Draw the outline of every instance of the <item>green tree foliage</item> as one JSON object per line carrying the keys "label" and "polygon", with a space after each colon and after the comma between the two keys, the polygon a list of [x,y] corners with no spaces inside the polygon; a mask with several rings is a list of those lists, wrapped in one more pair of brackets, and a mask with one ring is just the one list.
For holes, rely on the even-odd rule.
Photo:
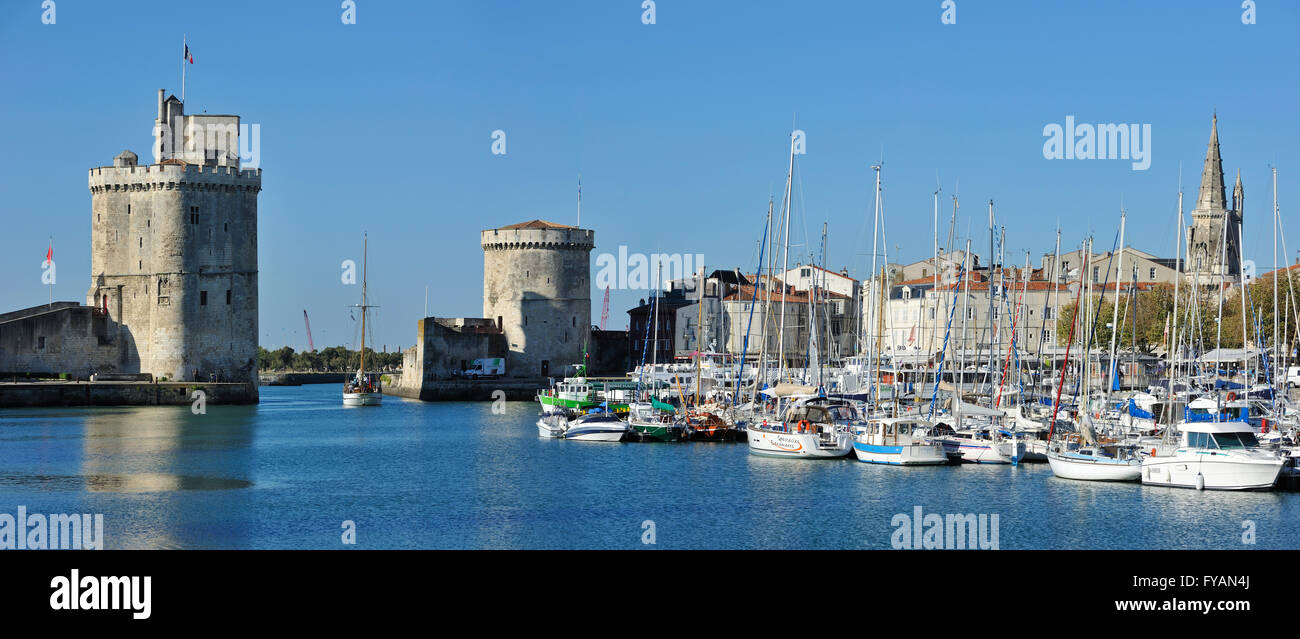
{"label": "green tree foliage", "polygon": [[[359,353],[340,346],[329,347],[316,351],[295,352],[292,348],[286,346],[272,352],[259,346],[258,361],[259,369],[263,371],[336,372],[354,371],[360,366],[360,358]],[[403,358],[401,352],[381,353],[366,348],[366,368],[371,371],[380,370],[391,370],[401,366]]]}

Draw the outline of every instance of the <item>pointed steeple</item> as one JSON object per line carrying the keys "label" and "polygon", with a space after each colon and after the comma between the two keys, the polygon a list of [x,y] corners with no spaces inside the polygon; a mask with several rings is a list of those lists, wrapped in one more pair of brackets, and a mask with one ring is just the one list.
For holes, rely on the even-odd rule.
{"label": "pointed steeple", "polygon": [[1217,129],[1217,113],[1213,117],[1211,136],[1208,146],[1196,208],[1201,211],[1223,211],[1227,210],[1224,179],[1222,168]]}
{"label": "pointed steeple", "polygon": [[1240,169],[1238,169],[1232,197],[1232,210],[1239,214],[1242,212],[1244,205],[1244,190],[1242,184],[1240,173]]}

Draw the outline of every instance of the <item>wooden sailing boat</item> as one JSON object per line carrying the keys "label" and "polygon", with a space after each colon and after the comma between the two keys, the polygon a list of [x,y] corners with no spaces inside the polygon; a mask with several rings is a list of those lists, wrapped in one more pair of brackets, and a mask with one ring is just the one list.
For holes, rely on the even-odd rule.
{"label": "wooden sailing boat", "polygon": [[355,376],[344,383],[343,392],[343,406],[377,406],[381,404],[382,394],[380,386],[377,380],[365,372],[365,354],[366,318],[367,310],[374,306],[368,305],[367,292],[366,269],[368,246],[368,238],[364,238],[363,243],[363,277],[361,303],[355,306],[361,309],[361,323],[360,358],[359,367]]}

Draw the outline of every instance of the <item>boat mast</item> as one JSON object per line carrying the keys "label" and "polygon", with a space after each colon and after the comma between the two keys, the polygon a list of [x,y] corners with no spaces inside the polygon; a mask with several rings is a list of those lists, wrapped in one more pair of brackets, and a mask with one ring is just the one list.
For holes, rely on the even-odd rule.
{"label": "boat mast", "polygon": [[[766,378],[765,361],[767,338],[767,330],[770,319],[771,285],[771,268],[769,267],[767,284],[763,285],[763,248],[769,248],[772,244],[771,228],[774,200],[770,195],[765,230],[765,242],[768,247],[761,247],[760,252],[757,276],[754,283],[756,296],[760,287],[763,287],[764,307],[761,320],[761,331],[760,348],[756,364],[753,395],[753,401],[758,402],[759,385]],[[768,255],[769,264],[773,260],[770,249]],[[741,361],[741,374],[743,378],[744,361]]]}
{"label": "boat mast", "polygon": [[1176,402],[1174,388],[1176,378],[1178,341],[1178,312],[1179,290],[1184,270],[1182,262],[1183,202],[1183,193],[1180,180],[1178,199],[1178,212],[1176,228],[1176,257],[1174,266],[1176,273],[1173,306],[1168,344],[1170,363],[1168,406],[1168,426],[1172,426],[1174,422],[1174,413]]}
{"label": "boat mast", "polygon": [[702,313],[705,292],[704,265],[702,262],[699,266],[699,272],[697,278],[697,320],[696,343],[696,373],[695,384],[696,388],[695,399],[695,405],[699,407],[702,387],[702,341],[703,337],[702,320]]}
{"label": "boat mast", "polygon": [[[1108,404],[1116,373],[1116,351],[1117,337],[1120,331],[1118,310],[1119,306],[1120,288],[1123,282],[1122,269],[1124,258],[1126,222],[1126,212],[1121,209],[1121,220],[1119,242],[1119,253],[1116,274],[1116,291],[1113,299],[1112,330],[1110,349],[1110,362],[1108,367],[1109,373],[1106,383],[1104,397]],[[1105,293],[1103,288],[1103,299]]]}
{"label": "boat mast", "polygon": [[365,348],[367,297],[367,279],[366,275],[368,260],[368,234],[363,234],[363,279],[361,313],[360,372],[364,384],[365,381]]}
{"label": "boat mast", "polygon": [[787,287],[784,278],[788,270],[789,232],[792,202],[792,183],[793,165],[795,150],[795,137],[792,132],[785,197],[784,212],[783,248],[781,289],[782,293],[778,345],[779,360],[778,367],[778,381],[784,378],[785,368],[784,348],[785,344],[784,336],[785,328],[786,294]]}

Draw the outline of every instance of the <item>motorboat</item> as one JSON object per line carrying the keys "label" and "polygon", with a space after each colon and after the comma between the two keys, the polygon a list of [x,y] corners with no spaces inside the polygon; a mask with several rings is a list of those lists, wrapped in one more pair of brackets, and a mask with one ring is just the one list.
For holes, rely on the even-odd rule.
{"label": "motorboat", "polygon": [[1142,461],[1141,476],[1143,484],[1202,489],[1235,490],[1259,490],[1273,488],[1288,458],[1279,451],[1269,451],[1261,448],[1249,424],[1241,421],[1205,422],[1182,422],[1178,427],[1180,433],[1177,446],[1163,452],[1153,447],[1153,454]]}
{"label": "motorboat", "polygon": [[858,460],[867,463],[894,465],[942,465],[948,463],[948,458],[941,444],[924,436],[932,427],[932,423],[913,417],[877,418],[868,420],[866,426],[858,429],[853,441],[853,450]]}

